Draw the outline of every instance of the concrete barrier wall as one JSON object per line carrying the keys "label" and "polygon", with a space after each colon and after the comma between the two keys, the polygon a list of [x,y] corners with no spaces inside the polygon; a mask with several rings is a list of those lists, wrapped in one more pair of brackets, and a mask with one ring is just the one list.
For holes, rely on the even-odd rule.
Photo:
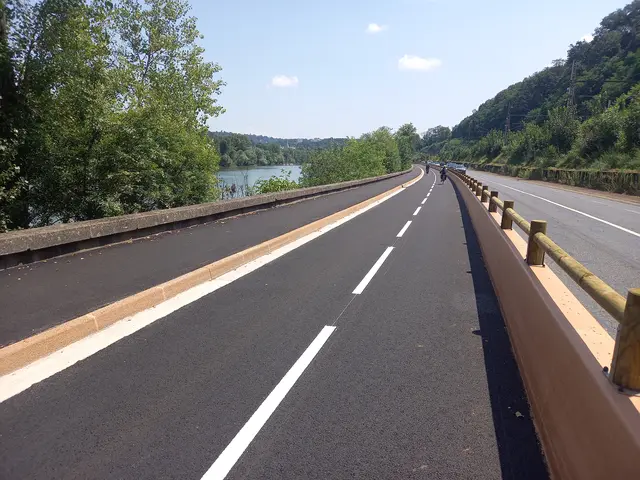
{"label": "concrete barrier wall", "polygon": [[391,178],[410,172],[410,170],[364,179],[261,195],[229,200],[106,218],[23,230],[0,234],[0,269],[44,259],[89,248],[93,248],[162,232],[204,223],[226,216],[249,212],[324,194],[331,193]]}
{"label": "concrete barrier wall", "polygon": [[[464,200],[480,243],[485,262],[505,319],[514,351],[531,405],[535,423],[553,478],[587,480],[629,478],[640,478],[640,399],[619,393],[602,372],[604,354],[594,351],[598,348],[583,341],[595,327],[579,332],[573,327],[535,271],[546,267],[530,267],[524,262],[522,253],[499,226],[488,211],[458,178],[451,176],[455,186]],[[614,343],[603,341],[609,347]]]}

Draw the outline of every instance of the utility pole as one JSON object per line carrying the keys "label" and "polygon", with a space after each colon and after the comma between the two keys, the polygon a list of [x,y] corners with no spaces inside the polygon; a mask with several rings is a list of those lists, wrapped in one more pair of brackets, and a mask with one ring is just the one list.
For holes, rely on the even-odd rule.
{"label": "utility pole", "polygon": [[507,115],[505,123],[505,128],[504,143],[506,144],[508,136],[510,132],[511,128],[511,103],[509,102],[508,104]]}
{"label": "utility pole", "polygon": [[567,107],[571,109],[574,105],[575,95],[575,59],[572,63],[572,65],[570,83],[568,94]]}

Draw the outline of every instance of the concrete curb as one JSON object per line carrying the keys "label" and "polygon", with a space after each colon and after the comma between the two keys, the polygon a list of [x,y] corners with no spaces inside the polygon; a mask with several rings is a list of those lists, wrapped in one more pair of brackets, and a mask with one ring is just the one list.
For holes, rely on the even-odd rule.
{"label": "concrete curb", "polygon": [[0,375],[8,374],[58,350],[107,327],[118,321],[155,306],[173,297],[202,283],[212,280],[245,264],[259,257],[297,240],[366,207],[392,193],[407,187],[420,180],[424,173],[420,169],[420,174],[411,180],[348,208],[222,259],[166,282],[69,321],[40,333],[0,349]]}
{"label": "concrete curb", "polygon": [[555,277],[550,269],[528,266],[523,259],[523,249],[526,245],[515,232],[500,229],[497,213],[491,214],[458,177],[450,176],[466,205],[479,241],[485,262],[505,319],[513,348],[532,408],[535,423],[553,479],[571,479],[636,478],[640,469],[640,399],[619,394],[602,372],[604,358],[610,359],[613,341],[580,304],[578,314],[572,314],[577,301],[558,280],[555,291],[549,287],[549,277]]}
{"label": "concrete curb", "polygon": [[179,228],[200,224],[225,216],[249,212],[320,195],[339,191],[395,177],[410,172],[413,168],[408,170],[364,179],[261,195],[237,199],[120,216],[16,231],[0,234],[0,269],[53,257],[89,248],[93,248]]}

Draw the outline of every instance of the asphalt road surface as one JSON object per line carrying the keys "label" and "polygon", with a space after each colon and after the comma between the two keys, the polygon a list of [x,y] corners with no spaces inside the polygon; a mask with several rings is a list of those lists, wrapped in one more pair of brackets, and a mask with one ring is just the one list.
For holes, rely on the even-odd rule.
{"label": "asphalt road surface", "polygon": [[418,171],[346,191],[226,219],[199,226],[152,236],[129,243],[122,243],[98,249],[73,254],[0,271],[0,346],[4,346],[174,278],[237,252],[354,205],[414,178]]}
{"label": "asphalt road surface", "polygon": [[259,479],[427,478],[432,479],[545,479],[547,474],[501,314],[468,215],[450,182],[439,185],[432,174],[376,207],[224,287],[176,311],[3,402],[0,406],[0,478],[15,479],[160,479]]}
{"label": "asphalt road surface", "polygon": [[[472,177],[498,191],[500,198],[514,200],[516,211],[529,221],[535,219],[548,221],[547,234],[560,246],[626,298],[628,288],[640,288],[640,204],[617,201],[590,194],[543,185],[514,178],[475,171],[468,171]],[[580,288],[580,287],[551,260],[546,263],[561,279],[611,335],[615,336],[618,323]],[[522,236],[527,237],[519,228],[514,227]]]}

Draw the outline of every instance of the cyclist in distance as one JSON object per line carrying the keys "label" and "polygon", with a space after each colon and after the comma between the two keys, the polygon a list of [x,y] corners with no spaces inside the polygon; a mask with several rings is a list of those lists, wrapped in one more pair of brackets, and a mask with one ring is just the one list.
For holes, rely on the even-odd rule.
{"label": "cyclist in distance", "polygon": [[443,184],[447,177],[447,175],[446,166],[443,166],[440,173],[441,181]]}

